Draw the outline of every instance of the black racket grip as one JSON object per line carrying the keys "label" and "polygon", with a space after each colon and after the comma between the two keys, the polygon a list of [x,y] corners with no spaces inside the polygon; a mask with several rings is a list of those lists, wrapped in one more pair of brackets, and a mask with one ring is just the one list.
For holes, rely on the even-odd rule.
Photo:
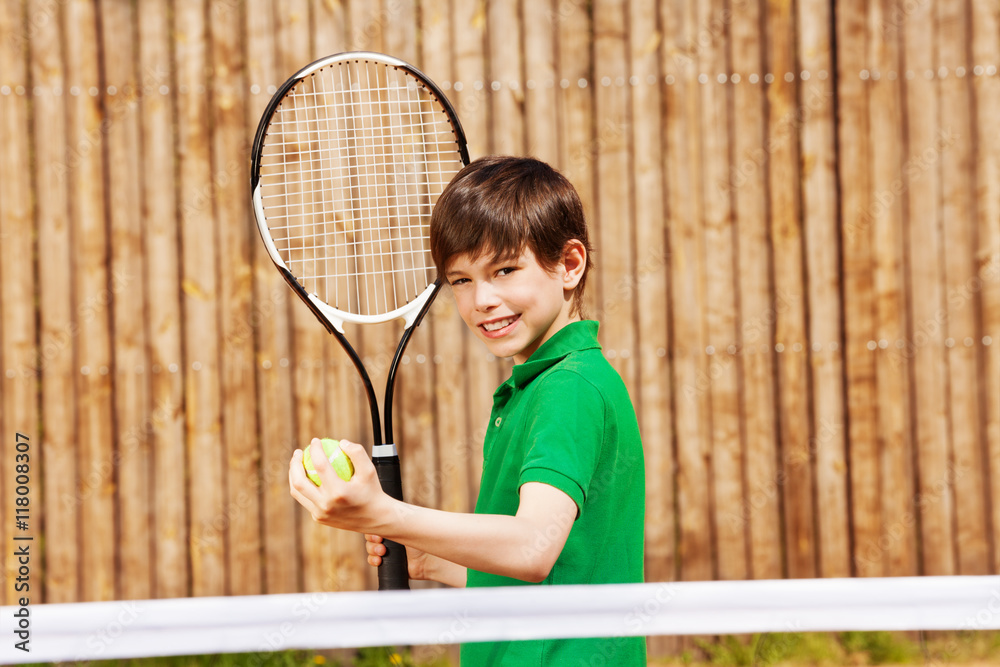
{"label": "black racket grip", "polygon": [[[390,540],[383,540],[386,552],[382,557],[382,561],[377,569],[379,585],[379,590],[409,590],[408,562],[404,545]],[[396,454],[391,456],[375,456],[373,460],[379,481],[384,492],[398,500],[403,500],[399,458]]]}

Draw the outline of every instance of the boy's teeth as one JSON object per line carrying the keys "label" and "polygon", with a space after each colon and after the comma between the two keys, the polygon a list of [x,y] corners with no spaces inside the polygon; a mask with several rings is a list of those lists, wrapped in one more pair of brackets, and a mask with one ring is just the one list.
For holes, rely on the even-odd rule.
{"label": "boy's teeth", "polygon": [[513,320],[513,318],[508,318],[492,323],[487,323],[483,325],[484,329],[491,332],[498,330],[510,324]]}

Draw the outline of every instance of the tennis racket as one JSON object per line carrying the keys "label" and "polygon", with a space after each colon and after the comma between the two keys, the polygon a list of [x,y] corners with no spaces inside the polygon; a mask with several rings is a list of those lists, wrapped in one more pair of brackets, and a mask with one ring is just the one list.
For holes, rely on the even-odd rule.
{"label": "tennis racket", "polygon": [[[398,499],[403,498],[398,455],[392,432],[393,387],[398,365],[411,336],[441,287],[430,255],[429,224],[433,204],[454,175],[469,162],[466,141],[456,113],[440,89],[417,69],[396,58],[372,52],[347,52],[320,59],[297,72],[276,91],[260,121],[253,146],[251,168],[252,203],[259,232],[273,262],[294,291],[341,344],[361,376],[371,411],[373,438],[372,457],[383,491]],[[384,323],[401,318],[405,327],[389,369],[385,391],[383,423],[369,373],[345,335],[344,323],[371,324]],[[378,572],[379,590],[409,588],[405,548],[389,540]]]}

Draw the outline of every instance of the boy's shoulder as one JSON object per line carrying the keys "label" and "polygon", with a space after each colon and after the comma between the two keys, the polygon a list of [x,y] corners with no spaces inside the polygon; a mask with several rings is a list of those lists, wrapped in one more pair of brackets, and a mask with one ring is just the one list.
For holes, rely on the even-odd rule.
{"label": "boy's shoulder", "polygon": [[539,391],[546,394],[553,392],[566,398],[584,393],[592,393],[606,403],[622,404],[626,403],[631,407],[629,395],[622,378],[606,357],[597,338],[599,324],[591,319],[569,323],[557,332],[537,350],[528,361],[514,367],[511,378],[506,384],[511,389],[523,390],[537,397]]}
{"label": "boy's shoulder", "polygon": [[539,392],[555,392],[568,401],[571,397],[578,397],[582,394],[590,394],[601,399],[605,406],[612,405],[619,408],[627,407],[632,410],[631,399],[622,377],[599,348],[591,348],[572,352],[540,374],[534,384]]}
{"label": "boy's shoulder", "polygon": [[572,351],[540,375],[539,379],[552,375],[573,375],[578,381],[588,383],[600,387],[622,383],[622,378],[609,362],[601,349],[597,348],[590,348]]}

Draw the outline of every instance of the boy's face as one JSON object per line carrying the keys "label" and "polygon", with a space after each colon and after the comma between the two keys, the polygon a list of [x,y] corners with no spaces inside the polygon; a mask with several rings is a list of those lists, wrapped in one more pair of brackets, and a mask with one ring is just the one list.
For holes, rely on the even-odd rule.
{"label": "boy's face", "polygon": [[445,276],[452,288],[460,314],[466,324],[496,357],[513,357],[515,363],[523,363],[543,343],[566,324],[578,318],[571,316],[572,292],[579,280],[574,262],[565,258],[550,272],[541,266],[530,249],[526,248],[519,256],[511,260],[495,262],[490,253],[484,253],[474,261],[466,254],[456,256],[449,263]]}

